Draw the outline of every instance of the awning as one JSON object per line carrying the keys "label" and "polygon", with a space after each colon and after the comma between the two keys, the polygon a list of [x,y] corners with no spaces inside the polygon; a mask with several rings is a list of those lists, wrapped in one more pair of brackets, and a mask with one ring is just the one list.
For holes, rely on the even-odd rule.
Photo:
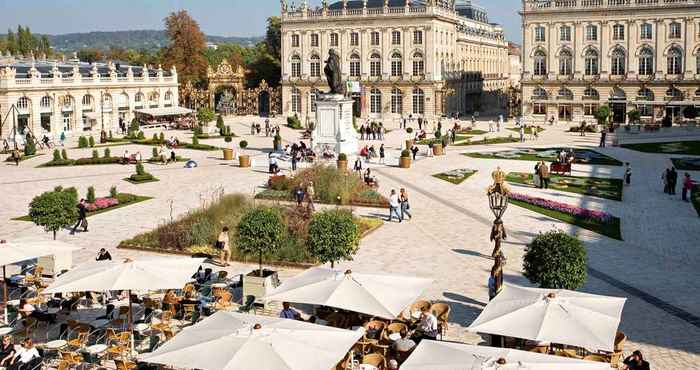
{"label": "awning", "polygon": [[181,107],[163,107],[159,108],[136,109],[134,112],[136,113],[153,116],[154,117],[162,116],[183,115],[189,114],[193,113],[193,110],[187,108]]}

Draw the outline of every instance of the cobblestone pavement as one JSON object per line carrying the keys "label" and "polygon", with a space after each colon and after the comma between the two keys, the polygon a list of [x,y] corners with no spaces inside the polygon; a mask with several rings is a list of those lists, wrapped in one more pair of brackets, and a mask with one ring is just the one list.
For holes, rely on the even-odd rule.
{"label": "cobblestone pavement", "polygon": [[[621,329],[630,337],[626,352],[640,348],[650,360],[654,369],[700,369],[700,287],[695,283],[698,278],[700,219],[690,205],[663,193],[660,180],[662,170],[671,165],[667,155],[644,154],[614,147],[599,150],[622,161],[630,161],[634,172],[632,185],[624,188],[624,200],[619,202],[552,190],[542,190],[513,185],[517,191],[584,207],[605,210],[621,218],[624,241],[616,241],[515,206],[509,207],[504,219],[510,234],[504,249],[508,258],[506,280],[511,283],[529,285],[521,273],[522,248],[537,233],[555,227],[577,234],[586,242],[589,258],[589,278],[582,291],[627,297]],[[597,146],[598,134],[583,137],[565,132],[563,128],[547,126],[537,141],[503,145],[449,147],[446,156],[426,159],[422,154],[409,171],[394,167],[405,134],[391,123],[385,142],[388,149],[387,165],[372,164],[381,183],[380,192],[387,193],[392,188],[405,187],[410,195],[414,219],[401,223],[388,223],[365,238],[355,259],[340,266],[358,271],[380,271],[429,277],[436,280],[424,297],[449,302],[452,308],[449,339],[478,344],[482,338],[465,330],[488,301],[486,282],[492,261],[489,257],[492,247],[488,239],[492,218],[484,191],[491,181],[490,174],[498,165],[506,171],[530,172],[535,163],[526,161],[476,159],[464,156],[464,152],[482,152],[528,147],[575,146]],[[51,159],[49,154],[23,162],[19,168],[0,163],[0,193],[4,195],[0,214],[0,237],[5,238],[43,233],[31,223],[9,220],[27,213],[27,205],[32,197],[57,185],[78,187],[83,195],[88,186],[95,185],[98,195],[107,193],[110,186],[117,185],[120,191],[156,197],[152,200],[90,217],[90,232],[71,236],[64,232],[58,238],[85,248],[76,254],[75,263],[91,259],[100,247],[114,248],[119,241],[150,229],[199,205],[218,191],[252,193],[267,180],[265,150],[271,146],[271,138],[249,136],[249,125],[259,118],[245,117],[227,120],[235,132],[251,144],[245,152],[254,156],[254,169],[242,169],[220,159],[222,153],[182,150],[177,154],[195,159],[200,167],[186,170],[179,165],[145,165],[161,182],[133,185],[120,180],[133,172],[133,166],[114,165],[60,168],[32,168]],[[622,177],[623,167],[574,165],[574,175],[591,175],[601,177]],[[454,185],[430,176],[437,173],[460,168],[474,169],[479,171],[460,185]],[[112,153],[119,154],[125,149],[150,154],[151,147],[129,145],[112,147]],[[372,217],[386,217],[386,210],[356,208],[355,212]],[[282,127],[282,138],[292,141],[298,138],[299,132]],[[90,156],[90,149],[71,149],[69,157]],[[143,254],[138,252],[118,250],[114,253],[119,257]],[[513,131],[505,131],[488,136],[518,136]],[[229,145],[214,138],[205,143],[221,146]],[[188,140],[187,133],[167,133]],[[299,271],[284,269],[283,278]],[[486,129],[487,125],[480,121],[479,128]],[[234,269],[244,266],[236,263]]]}

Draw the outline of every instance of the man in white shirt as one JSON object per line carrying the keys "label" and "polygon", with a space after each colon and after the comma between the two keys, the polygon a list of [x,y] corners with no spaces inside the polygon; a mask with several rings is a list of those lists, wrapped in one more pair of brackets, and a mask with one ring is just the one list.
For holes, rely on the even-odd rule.
{"label": "man in white shirt", "polygon": [[299,320],[301,316],[300,313],[295,310],[295,309],[291,308],[288,302],[283,302],[283,309],[280,313],[279,317],[282,318],[288,319]]}
{"label": "man in white shirt", "polygon": [[32,340],[28,338],[23,341],[21,348],[17,352],[15,356],[12,360],[9,366],[9,370],[30,370],[33,366],[32,367],[33,360],[42,358],[41,357],[38,351],[34,346]]}
{"label": "man in white shirt", "polygon": [[422,310],[419,324],[413,339],[419,344],[421,340],[426,339],[435,340],[437,336],[438,332],[438,322],[436,317],[430,312],[429,308],[425,307]]}
{"label": "man in white shirt", "polygon": [[391,222],[393,218],[393,215],[395,215],[399,222],[402,222],[402,219],[399,213],[400,202],[399,201],[399,197],[395,189],[392,189],[391,192],[389,206],[389,213],[390,211],[389,220],[387,221]]}

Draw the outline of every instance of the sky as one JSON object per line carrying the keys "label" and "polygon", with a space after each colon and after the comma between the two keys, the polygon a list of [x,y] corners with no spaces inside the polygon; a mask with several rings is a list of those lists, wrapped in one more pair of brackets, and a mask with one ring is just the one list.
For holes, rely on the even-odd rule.
{"label": "sky", "polygon": [[[163,19],[169,12],[180,9],[186,9],[199,23],[205,34],[221,36],[264,36],[266,18],[271,15],[280,15],[280,0],[91,0],[0,0],[0,27],[9,27],[16,28],[17,23],[29,26],[34,33],[60,34],[81,32],[150,29],[163,29]],[[482,0],[477,2],[488,10],[490,21],[504,26],[508,40],[521,43],[520,19],[517,13],[521,5],[521,0]],[[321,0],[311,0],[312,5],[319,4]],[[302,0],[296,0],[297,5]]]}

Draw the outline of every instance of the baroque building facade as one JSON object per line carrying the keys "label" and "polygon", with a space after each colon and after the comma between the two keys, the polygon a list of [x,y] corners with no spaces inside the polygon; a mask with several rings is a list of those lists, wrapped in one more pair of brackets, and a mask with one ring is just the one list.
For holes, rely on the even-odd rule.
{"label": "baroque building facade", "polygon": [[140,109],[178,107],[178,82],[176,70],[150,69],[146,66],[140,67],[125,66],[111,63],[101,64],[90,64],[75,62],[5,60],[0,66],[0,137],[6,138],[16,133],[23,133],[28,130],[38,137],[44,133],[56,136],[63,132],[68,136],[81,134],[86,131],[117,131],[120,119],[129,122],[134,116],[134,111]]}
{"label": "baroque building facade", "polygon": [[700,0],[524,0],[521,13],[523,24],[523,74],[524,118],[528,121],[538,122],[555,117],[560,121],[595,123],[594,112],[602,105],[610,105],[613,123],[620,124],[628,122],[627,112],[638,110],[644,123],[656,123],[668,114],[674,121],[679,119],[685,106],[700,104]]}
{"label": "baroque building facade", "polygon": [[295,115],[313,122],[317,94],[328,90],[323,70],[330,48],[340,56],[342,77],[349,87],[348,95],[354,100],[353,112],[356,117],[372,119],[397,119],[411,115],[435,118],[445,114],[499,111],[505,107],[505,95],[509,82],[509,61],[507,44],[500,26],[488,23],[484,9],[473,6],[470,1],[372,0],[345,0],[312,9],[304,1],[300,7],[290,7],[282,0],[282,112],[286,115]]}

